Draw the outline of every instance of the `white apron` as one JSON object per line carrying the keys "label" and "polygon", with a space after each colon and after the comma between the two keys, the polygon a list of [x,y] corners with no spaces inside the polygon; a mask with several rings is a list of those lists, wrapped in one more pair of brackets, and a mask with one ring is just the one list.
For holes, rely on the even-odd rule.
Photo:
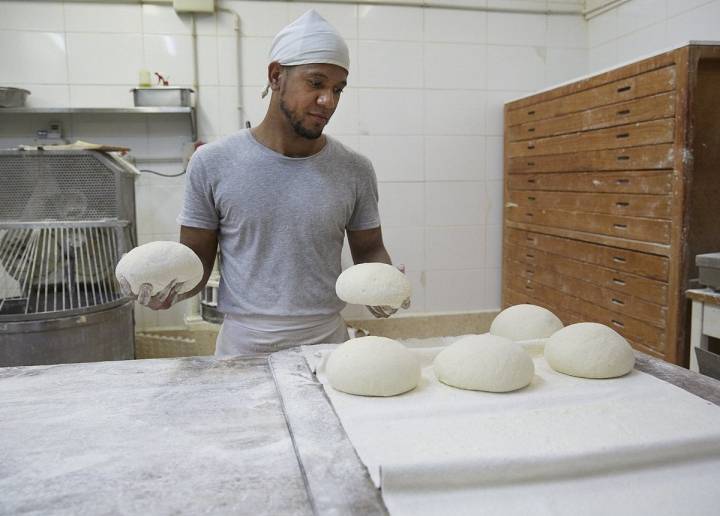
{"label": "white apron", "polygon": [[242,316],[226,314],[216,341],[215,356],[258,354],[265,354],[300,345],[308,345],[324,343],[343,343],[349,338],[345,322],[339,314],[316,316]]}

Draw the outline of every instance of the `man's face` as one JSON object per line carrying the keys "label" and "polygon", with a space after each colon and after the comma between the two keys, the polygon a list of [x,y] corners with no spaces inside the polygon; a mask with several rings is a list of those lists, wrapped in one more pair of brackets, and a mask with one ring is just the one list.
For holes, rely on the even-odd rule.
{"label": "man's face", "polygon": [[280,109],[297,134],[303,138],[316,139],[320,137],[324,128],[336,109],[343,89],[346,85],[347,71],[338,66],[330,64],[309,64],[283,68],[284,76],[279,93]]}

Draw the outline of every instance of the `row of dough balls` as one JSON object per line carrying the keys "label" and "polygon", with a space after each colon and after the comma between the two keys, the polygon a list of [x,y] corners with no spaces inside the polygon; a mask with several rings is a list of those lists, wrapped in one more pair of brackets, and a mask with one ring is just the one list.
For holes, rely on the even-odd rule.
{"label": "row of dough balls", "polygon": [[[561,373],[584,378],[608,378],[621,376],[631,371],[634,365],[634,354],[626,340],[609,327],[595,323],[581,323],[564,327],[557,317],[546,309],[532,305],[517,305],[502,312],[493,322],[490,334],[463,337],[439,353],[432,364],[438,381],[457,388],[493,392],[510,392],[527,386],[534,378],[534,362],[522,345],[514,341],[549,338],[545,346],[545,358],[552,368]],[[418,385],[421,375],[421,367],[418,357],[399,342],[388,338],[371,336],[349,340],[334,350],[329,357],[326,370],[329,382],[334,389],[351,394],[367,396],[393,396],[410,391]]]}
{"label": "row of dough balls", "polygon": [[495,318],[490,328],[490,334],[507,338],[517,342],[545,339],[544,356],[549,365],[556,371],[573,376],[593,379],[612,378],[625,375],[633,369],[635,360],[632,348],[624,337],[606,325],[588,322],[575,324],[565,327],[557,316],[543,307],[527,304],[520,304],[505,309]]}

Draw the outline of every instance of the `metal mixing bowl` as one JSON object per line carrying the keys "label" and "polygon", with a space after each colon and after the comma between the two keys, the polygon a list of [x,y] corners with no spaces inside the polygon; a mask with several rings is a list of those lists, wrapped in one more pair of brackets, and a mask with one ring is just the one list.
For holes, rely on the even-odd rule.
{"label": "metal mixing bowl", "polygon": [[30,91],[24,89],[11,87],[0,87],[0,107],[24,107],[27,96],[30,94]]}

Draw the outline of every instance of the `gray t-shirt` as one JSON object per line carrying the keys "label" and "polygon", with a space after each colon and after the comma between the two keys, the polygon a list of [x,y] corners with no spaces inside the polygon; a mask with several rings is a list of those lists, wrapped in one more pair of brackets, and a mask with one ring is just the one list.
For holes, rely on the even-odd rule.
{"label": "gray t-shirt", "polygon": [[309,157],[291,158],[276,152],[259,143],[248,129],[198,148],[188,166],[184,204],[178,223],[185,226],[208,229],[218,229],[222,261],[218,308],[223,313],[245,315],[295,316],[332,314],[340,311],[345,305],[335,294],[335,282],[341,271],[341,254],[345,231],[379,228],[377,180],[370,161],[329,136],[323,150]]}

